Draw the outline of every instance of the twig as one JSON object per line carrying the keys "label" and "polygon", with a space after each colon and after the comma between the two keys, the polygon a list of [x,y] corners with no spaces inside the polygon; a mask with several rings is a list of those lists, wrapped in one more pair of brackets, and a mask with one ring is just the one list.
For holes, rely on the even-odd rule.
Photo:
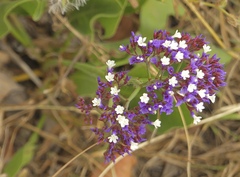
{"label": "twig", "polygon": [[64,74],[55,86],[56,88],[54,95],[55,98],[59,93],[61,88],[60,86],[63,80],[67,77],[74,66],[74,65],[79,59],[83,54],[85,52],[86,48],[83,46],[76,55],[73,59],[72,61],[68,67]]}
{"label": "twig", "polygon": [[238,54],[236,52],[227,50],[227,47],[225,45],[213,29],[206,21],[198,11],[194,5],[192,5],[194,4],[188,1],[189,0],[184,0],[185,3],[190,9],[199,19],[206,28],[216,41],[219,45],[222,48],[227,51],[228,54],[232,56],[232,57],[236,59],[240,59]]}
{"label": "twig", "polygon": [[83,44],[88,45],[89,43],[89,41],[80,33],[70,24],[66,18],[64,18],[60,15],[56,13],[55,15],[60,22],[62,23],[75,35]]}
{"label": "twig", "polygon": [[32,70],[26,63],[22,61],[20,57],[7,45],[5,40],[1,40],[4,42],[1,42],[2,49],[4,50],[9,54],[13,61],[19,65],[23,71],[25,71],[27,74],[31,79],[37,86],[37,87],[41,87],[42,86],[42,82],[41,81]]}
{"label": "twig", "polygon": [[[72,111],[76,112],[80,114],[85,114],[83,113],[77,108],[73,106],[68,106],[52,105],[43,105],[39,104],[37,105],[32,105],[16,106],[2,106],[1,105],[0,110],[6,111],[10,111],[25,110],[31,110],[35,109],[48,110],[55,110],[68,111]],[[100,114],[98,112],[93,110],[92,112],[91,110],[91,114],[96,114],[96,115]]]}
{"label": "twig", "polygon": [[56,172],[52,177],[55,177],[64,169],[71,163],[84,153],[98,144],[99,143],[96,143],[90,146],[80,153],[78,154],[69,161]]}

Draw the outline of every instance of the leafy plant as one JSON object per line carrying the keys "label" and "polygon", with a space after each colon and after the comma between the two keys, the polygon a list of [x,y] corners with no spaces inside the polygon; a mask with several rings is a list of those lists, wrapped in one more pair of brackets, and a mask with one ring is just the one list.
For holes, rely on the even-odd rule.
{"label": "leafy plant", "polygon": [[[7,177],[14,177],[19,173],[21,169],[31,161],[34,155],[35,150],[36,146],[36,143],[39,137],[37,133],[33,133],[30,138],[28,142],[14,154],[14,155],[4,168],[3,171],[5,173],[9,176]],[[42,116],[38,123],[37,128],[41,129],[43,126],[45,121],[45,117],[43,116]]]}
{"label": "leafy plant", "polygon": [[6,1],[0,2],[0,22],[1,26],[0,31],[0,38],[2,38],[9,33],[10,33],[24,45],[30,45],[31,41],[31,39],[27,33],[24,27],[19,21],[16,15],[29,15],[36,21],[40,19],[44,10],[45,10],[46,1],[40,0],[19,0],[17,1]]}

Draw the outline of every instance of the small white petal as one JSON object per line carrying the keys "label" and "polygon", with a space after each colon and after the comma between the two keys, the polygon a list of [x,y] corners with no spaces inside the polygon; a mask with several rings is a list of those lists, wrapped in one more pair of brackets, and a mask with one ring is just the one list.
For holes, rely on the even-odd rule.
{"label": "small white petal", "polygon": [[196,71],[197,73],[197,78],[202,79],[203,79],[205,74],[204,73],[202,70],[197,69]]}
{"label": "small white petal", "polygon": [[115,65],[115,61],[111,60],[108,60],[106,63],[108,67],[108,69],[109,69],[113,68],[116,64]]}
{"label": "small white petal", "polygon": [[201,98],[204,98],[206,96],[205,92],[206,94],[206,90],[204,89],[202,89],[198,91],[197,92]]}
{"label": "small white petal", "polygon": [[147,104],[149,100],[148,94],[147,93],[143,93],[143,96],[140,97],[141,101],[142,102]]}
{"label": "small white petal", "polygon": [[169,65],[170,63],[170,58],[168,58],[165,56],[162,58],[161,59],[162,65]]}
{"label": "small white petal", "polygon": [[182,41],[180,41],[179,44],[179,48],[181,48],[185,49],[187,46],[186,41],[184,40]]}
{"label": "small white petal", "polygon": [[201,121],[202,117],[194,115],[193,116],[194,122],[192,123],[197,124]]}
{"label": "small white petal", "polygon": [[175,57],[179,63],[180,62],[181,62],[182,59],[184,59],[184,54],[181,52],[179,50],[175,56]]}
{"label": "small white petal", "polygon": [[176,41],[172,41],[170,45],[170,49],[173,50],[177,50],[178,48],[178,43]]}
{"label": "small white petal", "polygon": [[158,119],[156,119],[153,123],[152,121],[152,126],[153,124],[155,128],[161,127],[161,121]]}
{"label": "small white petal", "polygon": [[205,107],[204,108],[203,102],[201,102],[197,104],[196,107],[196,108],[198,112],[202,112],[202,111]]}
{"label": "small white petal", "polygon": [[113,95],[118,95],[119,91],[120,93],[120,88],[119,90],[116,86],[112,87],[111,88],[110,94],[111,93]]}
{"label": "small white petal", "polygon": [[142,61],[144,60],[144,58],[140,56],[136,56],[138,57],[135,59]]}
{"label": "small white petal", "polygon": [[125,116],[119,115],[118,116],[116,119],[123,129],[126,125],[129,125],[129,121]]}
{"label": "small white petal", "polygon": [[181,75],[183,79],[183,80],[187,80],[185,79],[190,78],[189,70],[183,70],[181,73]]}
{"label": "small white petal", "polygon": [[189,84],[187,89],[188,91],[188,92],[192,93],[193,91],[197,89],[196,85],[194,84]]}
{"label": "small white petal", "polygon": [[169,80],[169,85],[172,85],[170,86],[175,87],[176,86],[178,82],[175,76],[174,76],[170,79]]}
{"label": "small white petal", "polygon": [[130,148],[133,152],[134,151],[138,149],[138,143],[136,143],[132,141],[131,142]]}
{"label": "small white petal", "polygon": [[203,46],[204,53],[210,52],[211,50],[210,46],[207,46],[205,43]]}
{"label": "small white petal", "polygon": [[214,94],[210,96],[211,95],[207,94],[207,98],[209,98],[210,99],[212,103],[214,103],[216,98],[216,95]]}
{"label": "small white petal", "polygon": [[100,106],[101,104],[101,99],[99,98],[95,98],[92,100],[93,106]]}
{"label": "small white petal", "polygon": [[108,75],[105,76],[106,80],[109,82],[115,81],[114,80],[114,74],[113,74],[109,72],[108,71]]}
{"label": "small white petal", "polygon": [[175,38],[181,38],[182,36],[180,32],[179,33],[177,29],[175,33],[172,37]]}
{"label": "small white petal", "polygon": [[117,143],[118,138],[119,137],[114,134],[113,134],[109,137],[108,138],[110,143],[113,142],[113,143]]}
{"label": "small white petal", "polygon": [[124,107],[120,105],[119,105],[115,108],[115,112],[118,114],[123,114],[124,110]]}
{"label": "small white petal", "polygon": [[139,37],[137,42],[139,46],[146,46],[148,44],[144,43],[146,41],[146,37],[142,38],[143,37]]}
{"label": "small white petal", "polygon": [[167,48],[171,45],[171,41],[167,40],[162,44],[162,45]]}

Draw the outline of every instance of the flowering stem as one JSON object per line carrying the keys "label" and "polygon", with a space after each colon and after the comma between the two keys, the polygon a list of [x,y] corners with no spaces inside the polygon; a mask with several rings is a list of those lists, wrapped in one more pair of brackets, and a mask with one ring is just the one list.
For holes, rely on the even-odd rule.
{"label": "flowering stem", "polygon": [[126,105],[125,103],[125,108],[128,109],[129,105],[133,98],[135,98],[136,94],[137,95],[141,88],[140,86],[137,86],[133,92],[132,93],[127,100]]}
{"label": "flowering stem", "polygon": [[[192,156],[191,150],[191,146],[190,141],[189,134],[187,126],[182,110],[180,106],[177,107],[182,121],[184,128],[184,129],[186,136],[187,141],[188,153],[187,169],[187,177],[191,177],[191,154]],[[175,102],[177,102],[176,98],[174,97]]]}

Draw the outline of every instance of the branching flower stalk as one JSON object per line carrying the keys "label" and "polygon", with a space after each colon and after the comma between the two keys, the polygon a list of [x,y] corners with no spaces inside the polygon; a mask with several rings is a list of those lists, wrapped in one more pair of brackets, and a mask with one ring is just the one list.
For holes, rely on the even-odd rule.
{"label": "branching flower stalk", "polygon": [[[107,73],[104,80],[98,79],[98,88],[96,92],[96,97],[93,99],[91,104],[86,104],[83,98],[80,98],[77,106],[86,116],[85,120],[92,123],[91,110],[95,109],[100,110],[101,114],[98,120],[103,122],[103,127],[91,129],[98,137],[98,143],[107,143],[108,147],[104,155],[106,162],[115,161],[117,153],[121,155],[130,153],[138,148],[138,144],[145,141],[143,137],[146,132],[146,125],[153,125],[157,130],[161,125],[161,114],[171,115],[174,107],[178,107],[183,104],[185,104],[193,119],[193,123],[196,124],[200,122],[202,118],[198,113],[204,111],[204,103],[214,103],[218,89],[226,85],[224,80],[226,74],[223,69],[223,65],[219,63],[219,58],[215,55],[211,56],[207,53],[212,49],[201,35],[193,38],[187,33],[181,33],[176,31],[174,35],[170,35],[166,30],[154,31],[153,38],[148,41],[146,37],[143,37],[132,32],[129,45],[120,45],[120,51],[125,52],[130,55],[129,64],[134,65],[145,63],[149,76],[148,80],[136,87],[136,91],[125,100],[120,97],[122,88],[130,85],[130,78],[134,84],[134,78],[129,77],[127,71],[114,72],[115,61],[111,60],[107,60]],[[138,96],[139,103],[134,107],[129,107],[131,100]],[[149,118],[149,115],[155,115],[156,119],[152,122]],[[146,90],[139,96],[139,89]],[[153,68],[156,72],[152,73],[149,68]],[[108,103],[111,99],[111,104]]]}

